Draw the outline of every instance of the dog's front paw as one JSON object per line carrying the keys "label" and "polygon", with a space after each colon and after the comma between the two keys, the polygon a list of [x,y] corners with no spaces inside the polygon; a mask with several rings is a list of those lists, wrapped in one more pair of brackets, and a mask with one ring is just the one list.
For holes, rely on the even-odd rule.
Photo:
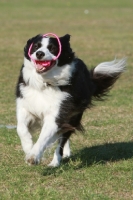
{"label": "dog's front paw", "polygon": [[31,154],[27,155],[26,156],[25,160],[28,165],[36,165],[40,163],[40,160],[37,156],[33,155],[29,155]]}

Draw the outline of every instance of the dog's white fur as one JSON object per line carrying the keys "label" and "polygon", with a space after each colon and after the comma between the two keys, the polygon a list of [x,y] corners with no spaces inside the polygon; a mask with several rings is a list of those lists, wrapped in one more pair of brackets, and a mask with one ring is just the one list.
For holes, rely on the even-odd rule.
{"label": "dog's white fur", "polygon": [[110,76],[113,76],[115,72],[116,73],[121,73],[123,70],[123,66],[126,66],[126,58],[124,58],[120,60],[118,59],[114,59],[113,61],[100,63],[94,70],[95,73],[102,74],[102,75],[107,74]]}

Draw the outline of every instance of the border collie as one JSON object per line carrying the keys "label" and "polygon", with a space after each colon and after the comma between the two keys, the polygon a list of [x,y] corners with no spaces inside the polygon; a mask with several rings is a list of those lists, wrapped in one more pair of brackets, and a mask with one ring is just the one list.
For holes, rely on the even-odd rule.
{"label": "border collie", "polygon": [[[71,135],[76,130],[82,131],[83,129],[81,123],[82,116],[85,110],[91,107],[93,100],[102,100],[103,98],[108,92],[124,70],[126,63],[126,59],[116,60],[109,62],[104,62],[92,69],[88,70],[86,64],[80,59],[75,56],[75,54],[70,46],[70,35],[68,34],[59,38],[62,48],[59,58],[47,68],[40,67],[36,67],[34,62],[29,56],[28,51],[31,44],[33,43],[31,54],[35,60],[40,61],[52,60],[52,58],[58,54],[59,48],[57,39],[52,37],[44,37],[40,34],[28,40],[24,50],[24,63],[21,68],[16,89],[17,131],[21,141],[22,147],[26,155],[25,161],[29,164],[38,164],[40,161],[45,149],[56,141],[58,140],[58,145],[52,161],[49,165],[54,167],[59,166],[62,157],[69,157],[70,155],[69,139]],[[31,132],[36,127],[40,127],[41,131],[37,141],[33,144]]]}

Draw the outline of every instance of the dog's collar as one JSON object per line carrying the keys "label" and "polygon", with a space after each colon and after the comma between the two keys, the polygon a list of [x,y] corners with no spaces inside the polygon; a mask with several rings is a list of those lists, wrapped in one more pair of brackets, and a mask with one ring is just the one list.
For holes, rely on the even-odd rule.
{"label": "dog's collar", "polygon": [[71,85],[70,83],[69,83],[65,85],[60,85],[62,84],[58,85],[60,84],[55,85],[49,82],[43,82],[44,86],[45,87],[49,87],[47,86],[51,87],[49,86],[54,87],[65,87]]}

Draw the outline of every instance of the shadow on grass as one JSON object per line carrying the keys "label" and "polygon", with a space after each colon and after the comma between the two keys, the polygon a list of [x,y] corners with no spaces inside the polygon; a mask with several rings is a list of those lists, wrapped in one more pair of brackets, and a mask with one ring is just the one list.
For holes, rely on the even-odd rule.
{"label": "shadow on grass", "polygon": [[[44,172],[43,170],[43,175],[45,176],[53,174],[53,175],[58,176],[56,175],[64,171],[72,169],[78,169],[90,166],[94,164],[105,164],[108,162],[113,162],[123,160],[127,160],[132,158],[133,156],[133,142],[123,142],[121,143],[111,143],[100,145],[90,147],[86,147],[82,149],[79,150],[79,151],[72,155],[70,159],[64,159],[62,162],[61,166],[57,168],[45,168]],[[76,161],[81,161],[79,162]]]}
{"label": "shadow on grass", "polygon": [[82,165],[86,165],[88,166],[93,164],[96,163],[106,164],[108,162],[113,162],[121,160],[125,160],[129,159],[133,157],[133,142],[124,142],[120,143],[111,143],[95,146],[88,148],[87,147],[80,150],[80,152],[76,153],[73,158],[78,157],[81,159],[82,163]]}

